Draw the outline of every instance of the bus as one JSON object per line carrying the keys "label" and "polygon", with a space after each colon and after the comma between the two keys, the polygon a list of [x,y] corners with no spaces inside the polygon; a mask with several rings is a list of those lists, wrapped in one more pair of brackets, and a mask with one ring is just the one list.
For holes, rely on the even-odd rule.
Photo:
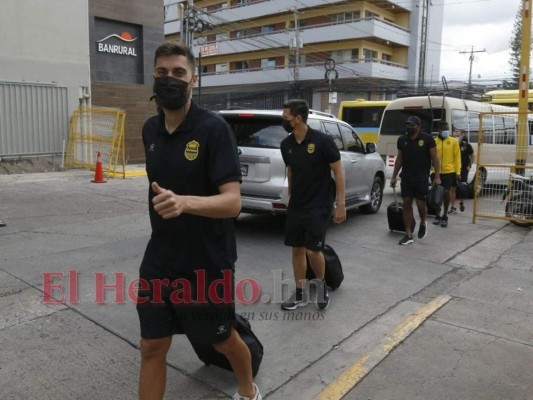
{"label": "bus", "polygon": [[341,102],[339,107],[338,118],[350,124],[356,131],[361,139],[365,143],[379,143],[379,127],[385,107],[391,102],[389,101],[372,101],[361,99],[355,99],[357,100],[343,101]]}
{"label": "bus", "polygon": [[[494,90],[484,93],[481,97],[481,99],[491,104],[503,105],[507,106],[518,107],[519,99],[519,90]],[[531,111],[533,104],[533,91],[528,91],[528,107]]]}
{"label": "bus", "polygon": [[[408,117],[412,115],[418,116],[422,122],[421,131],[436,134],[435,123],[442,120],[447,121],[452,132],[457,129],[462,130],[474,149],[477,158],[478,139],[480,116],[480,112],[498,112],[503,114],[483,115],[482,124],[483,159],[480,165],[478,189],[487,183],[505,183],[509,176],[510,166],[515,165],[516,143],[516,136],[518,120],[518,108],[443,96],[430,95],[426,96],[409,97],[393,100],[385,109],[380,127],[378,148],[385,157],[387,177],[391,177],[397,152],[397,141],[405,127],[405,123]],[[528,115],[529,123],[526,159],[526,163],[528,167],[533,163],[533,156],[532,151],[533,139],[531,135],[533,122],[532,116]],[[470,170],[469,182],[473,179],[475,172],[475,167]],[[509,167],[503,168],[493,168],[489,165],[503,165]]]}

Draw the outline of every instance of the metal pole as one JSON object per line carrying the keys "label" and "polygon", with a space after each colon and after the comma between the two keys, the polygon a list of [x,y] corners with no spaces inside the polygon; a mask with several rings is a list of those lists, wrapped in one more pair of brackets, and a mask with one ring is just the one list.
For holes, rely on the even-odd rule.
{"label": "metal pole", "polygon": [[[528,136],[528,112],[529,82],[530,52],[531,44],[531,0],[522,0],[522,26],[520,71],[519,94],[519,108],[518,125],[515,162],[516,166],[525,166],[526,162],[526,152],[528,144],[527,140]],[[524,175],[526,169],[522,168],[517,168],[516,173]]]}

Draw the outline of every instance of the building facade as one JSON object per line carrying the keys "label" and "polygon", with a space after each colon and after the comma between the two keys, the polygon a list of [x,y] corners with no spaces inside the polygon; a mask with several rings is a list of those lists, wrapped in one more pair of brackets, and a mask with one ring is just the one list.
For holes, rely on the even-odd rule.
{"label": "building facade", "polygon": [[427,0],[366,0],[336,1],[308,0],[304,2],[293,0],[205,0],[187,1],[165,0],[165,37],[170,40],[179,40],[190,43],[200,62],[201,86],[198,96],[203,105],[215,109],[237,106],[245,107],[276,108],[285,97],[298,95],[311,101],[313,108],[336,112],[336,101],[360,98],[377,100],[394,98],[398,92],[419,91],[439,81],[440,51],[442,32],[443,6],[434,6]]}
{"label": "building facade", "polygon": [[1,0],[0,5],[0,36],[3,40],[0,49],[0,157],[5,159],[61,155],[69,130],[69,119],[80,105],[120,108],[126,112],[125,140],[127,162],[144,162],[144,154],[141,137],[142,125],[147,118],[155,113],[155,105],[149,101],[152,91],[153,56],[156,48],[164,39],[163,0],[56,0],[52,2],[29,0]]}

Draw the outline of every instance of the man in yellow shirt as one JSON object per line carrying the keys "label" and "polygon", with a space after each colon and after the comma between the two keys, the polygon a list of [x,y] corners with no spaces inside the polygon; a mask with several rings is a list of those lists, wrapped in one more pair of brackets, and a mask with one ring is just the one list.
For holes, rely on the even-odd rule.
{"label": "man in yellow shirt", "polygon": [[445,121],[439,121],[436,126],[439,133],[435,140],[436,144],[436,150],[440,163],[440,176],[441,184],[444,188],[444,199],[441,216],[441,209],[437,210],[435,219],[433,222],[434,225],[439,225],[442,227],[448,227],[448,209],[450,202],[450,189],[455,186],[457,181],[460,181],[461,169],[461,156],[459,143],[455,138],[450,136],[449,124]]}

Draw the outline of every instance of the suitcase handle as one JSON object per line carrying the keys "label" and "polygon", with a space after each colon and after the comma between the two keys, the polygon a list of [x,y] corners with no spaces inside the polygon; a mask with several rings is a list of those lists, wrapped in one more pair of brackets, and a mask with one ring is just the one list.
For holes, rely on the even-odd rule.
{"label": "suitcase handle", "polygon": [[398,210],[399,209],[398,204],[396,192],[396,187],[391,188],[393,189],[393,194],[395,205],[396,210]]}

